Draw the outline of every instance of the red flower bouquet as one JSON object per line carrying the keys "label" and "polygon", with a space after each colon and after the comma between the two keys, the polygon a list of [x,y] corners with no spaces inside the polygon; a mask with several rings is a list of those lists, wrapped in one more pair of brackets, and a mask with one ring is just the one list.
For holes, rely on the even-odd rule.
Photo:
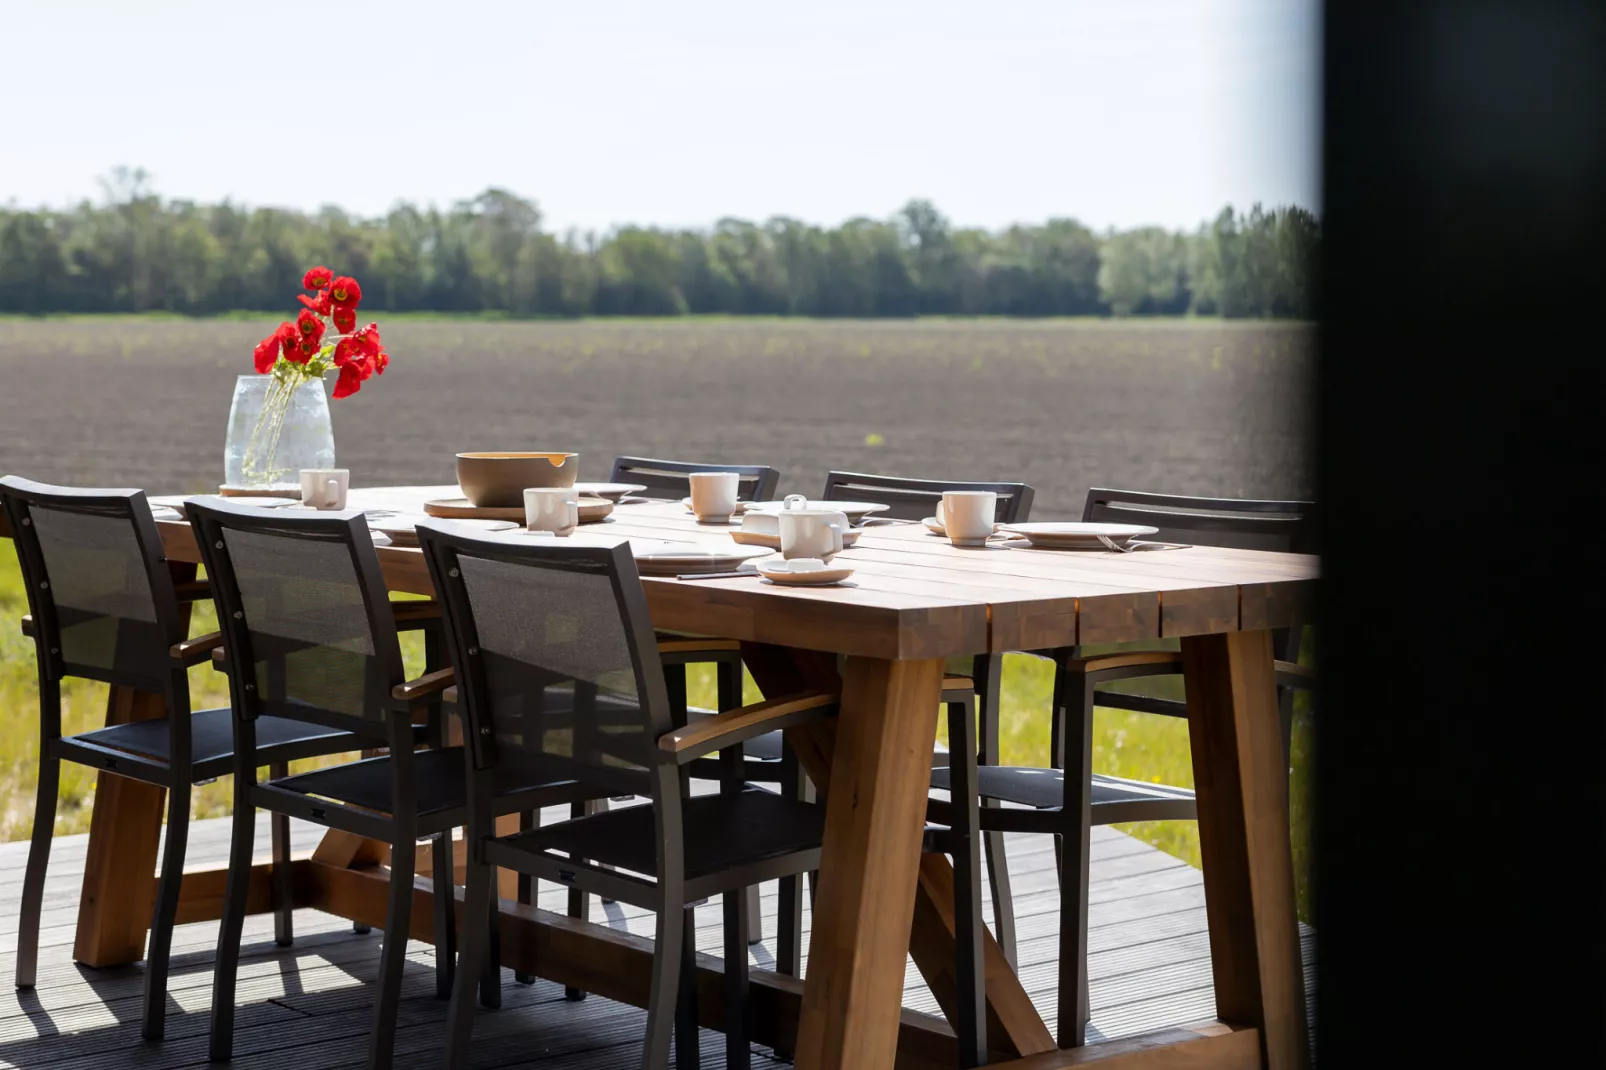
{"label": "red flower bouquet", "polygon": [[303,307],[294,321],[286,321],[254,347],[253,360],[256,372],[273,377],[244,455],[242,470],[247,479],[271,483],[278,473],[273,462],[295,391],[308,382],[321,381],[332,370],[339,370],[332,397],[339,399],[354,395],[371,376],[383,373],[390,362],[374,322],[358,329],[355,322],[363,291],[351,276],[335,276],[327,267],[317,266],[304,273],[303,286],[314,293],[297,295]]}

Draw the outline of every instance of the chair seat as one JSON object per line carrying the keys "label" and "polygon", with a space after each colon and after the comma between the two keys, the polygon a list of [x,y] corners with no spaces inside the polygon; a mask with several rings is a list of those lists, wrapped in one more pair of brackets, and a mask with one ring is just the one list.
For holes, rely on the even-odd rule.
{"label": "chair seat", "polygon": [[[272,787],[327,799],[380,814],[391,814],[394,808],[393,775],[388,754],[270,781]],[[414,777],[418,815],[435,815],[467,808],[465,759],[462,746],[422,750],[414,753]],[[524,775],[510,763],[499,763],[494,772],[494,795],[508,813],[526,808],[504,798],[517,799],[520,793],[549,788],[560,789],[568,785]]]}
{"label": "chair seat", "polygon": [[[817,868],[824,823],[824,807],[785,798],[770,792],[751,788],[730,795],[712,794],[692,797],[683,803],[686,880],[691,881],[717,876],[724,871],[790,855],[800,856],[793,873]],[[497,843],[511,850],[533,854],[556,851],[637,873],[650,874],[656,871],[657,832],[653,807],[635,804],[498,838]],[[746,881],[734,880],[729,887],[741,887]]]}
{"label": "chair seat", "polygon": [[[261,716],[256,721],[258,753],[266,765],[315,755],[360,750],[365,744],[356,735],[324,726],[276,716]],[[190,719],[191,757],[194,777],[198,780],[224,775],[232,771],[233,739],[233,714],[231,709],[212,709],[193,712]],[[112,726],[66,738],[64,742],[80,741],[137,755],[167,764],[171,763],[171,727],[166,717]]]}
{"label": "chair seat", "polygon": [[[1138,820],[1193,819],[1196,815],[1194,793],[1188,789],[1121,778],[1095,773],[1092,778],[1092,824],[1106,824]],[[979,766],[977,772],[978,793],[981,797],[1046,811],[1059,811],[1063,802],[1064,780],[1063,770],[1034,767]],[[950,782],[948,769],[936,769],[932,775],[932,786],[947,790]]]}

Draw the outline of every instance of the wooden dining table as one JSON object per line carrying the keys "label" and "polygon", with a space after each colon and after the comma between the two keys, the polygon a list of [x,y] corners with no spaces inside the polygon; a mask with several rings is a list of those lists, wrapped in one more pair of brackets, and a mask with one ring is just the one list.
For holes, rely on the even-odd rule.
{"label": "wooden dining table", "polygon": [[[1179,638],[1182,652],[1217,1015],[1152,1034],[1061,1051],[997,944],[984,936],[988,1037],[994,1064],[1041,1070],[1107,1060],[1112,1068],[1301,1067],[1310,1059],[1289,835],[1287,771],[1280,735],[1270,631],[1309,620],[1318,565],[1314,557],[1203,547],[1118,552],[1063,552],[996,545],[961,549],[913,524],[871,524],[837,560],[855,569],[849,585],[815,588],[776,586],[754,575],[719,579],[643,578],[653,622],[657,628],[737,640],[758,687],[771,697],[810,688],[841,689],[840,714],[830,723],[787,729],[788,739],[825,802],[825,834],[805,981],[758,969],[752,973],[752,1039],[792,1050],[800,1070],[954,1066],[958,1049],[947,1021],[901,1007],[906,958],[911,955],[941,1007],[955,1006],[954,873],[944,855],[920,853],[946,657]],[[143,956],[164,798],[162,789],[103,773],[96,792],[75,947],[76,960],[97,968],[129,963]],[[646,1006],[650,989],[651,940],[503,899],[503,965],[623,1002]],[[388,878],[375,844],[332,831],[315,851],[294,861],[295,902],[375,926],[383,925]],[[729,545],[732,526],[700,524],[680,502],[626,501],[583,534]],[[222,868],[185,873],[178,922],[219,918],[226,876]],[[351,491],[350,506],[418,514],[428,499],[458,496],[456,487],[393,487]],[[420,550],[393,544],[377,551],[391,591],[434,594]],[[194,578],[198,551],[187,522],[158,520],[167,556],[177,579]],[[719,1029],[724,1019],[718,959],[698,957],[699,1008],[704,1026]],[[162,698],[118,689],[109,697],[108,724],[163,714]],[[421,875],[416,884],[412,937],[430,942],[434,883]],[[270,909],[270,863],[253,869],[250,910]]]}

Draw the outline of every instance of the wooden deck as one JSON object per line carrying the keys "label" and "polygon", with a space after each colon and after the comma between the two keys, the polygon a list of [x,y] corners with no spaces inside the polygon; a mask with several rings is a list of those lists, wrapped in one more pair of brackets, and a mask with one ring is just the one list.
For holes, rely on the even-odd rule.
{"label": "wooden deck", "polygon": [[[142,967],[95,971],[73,964],[71,950],[87,836],[56,839],[43,916],[38,986],[28,993],[6,986],[0,998],[0,1066],[70,1070],[168,1070],[205,1065],[216,922],[182,925],[175,934],[166,1042],[149,1045],[138,1036]],[[1112,829],[1095,828],[1089,938],[1093,1032],[1113,1039],[1215,1016],[1207,931],[1200,871]],[[371,1011],[370,981],[377,967],[380,933],[355,934],[350,922],[311,910],[296,913],[296,945],[282,950],[273,945],[271,916],[247,919],[234,1068],[312,1070],[362,1066]],[[505,973],[503,1009],[481,1013],[475,1032],[476,1067],[605,1070],[637,1064],[645,1012],[597,997],[570,1004],[554,983],[517,984]],[[1045,837],[1011,837],[1010,863],[1016,892],[1021,978],[1050,1027],[1054,1027],[1058,910],[1051,841]],[[445,1004],[434,999],[433,948],[415,943],[410,956],[405,1000],[398,1022],[397,1067],[433,1067],[440,1063]],[[26,842],[0,844],[0,975],[11,977]],[[224,819],[192,824],[188,864],[201,868],[226,861],[229,821]],[[593,904],[593,918],[651,937],[653,918],[633,908]],[[764,887],[764,941],[751,949],[755,968],[773,968],[775,886]],[[718,904],[699,909],[699,949],[717,956],[719,948]],[[936,1014],[937,1009],[911,962],[905,978],[905,1006]],[[722,1037],[703,1032],[704,1066],[723,1066]],[[1314,993],[1312,931],[1302,928],[1307,992]],[[294,834],[296,849],[311,851],[322,830],[298,825]],[[564,890],[546,884],[540,898],[546,908],[562,911]],[[786,1066],[756,1046],[754,1067]],[[258,828],[259,857],[266,858],[266,820]]]}

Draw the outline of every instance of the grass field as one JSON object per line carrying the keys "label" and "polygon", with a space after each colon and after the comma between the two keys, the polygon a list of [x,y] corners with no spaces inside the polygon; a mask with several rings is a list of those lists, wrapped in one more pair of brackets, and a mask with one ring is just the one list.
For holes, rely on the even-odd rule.
{"label": "grass field", "polygon": [[[862,322],[722,321],[466,322],[405,318],[385,332],[394,363],[386,376],[333,407],[340,460],[358,485],[451,482],[451,454],[466,449],[564,448],[580,451],[584,478],[606,478],[608,459],[619,453],[770,463],[783,470],[782,491],[815,489],[831,468],[928,477],[1022,479],[1038,489],[1034,519],[1075,518],[1088,486],[1118,486],[1231,496],[1309,495],[1305,400],[1314,338],[1309,326],[1210,322],[968,321]],[[234,376],[249,369],[250,346],[273,326],[269,321],[72,318],[0,321],[0,470],[68,483],[141,486],[153,492],[203,492],[220,479],[223,431]],[[25,837],[31,827],[37,742],[33,649],[12,624],[26,608],[9,548],[0,553],[0,839]],[[1186,725],[1162,718],[1100,710],[1096,720],[1095,769],[1128,777],[1192,785]],[[1004,668],[1004,761],[1045,762],[1052,670],[1040,660],[1012,655]],[[1303,885],[1309,860],[1308,717],[1296,725],[1293,798],[1296,860]],[[94,778],[69,765],[64,772],[57,833],[86,829]],[[1129,828],[1137,836],[1198,865],[1196,826],[1171,822]],[[104,689],[76,682],[65,693],[66,728],[81,731],[104,718]],[[196,701],[222,705],[227,697],[215,672],[193,670]],[[229,787],[222,781],[197,791],[197,814],[225,813]],[[712,680],[694,680],[693,702],[712,706]],[[200,609],[194,628],[209,628],[209,609]]]}

